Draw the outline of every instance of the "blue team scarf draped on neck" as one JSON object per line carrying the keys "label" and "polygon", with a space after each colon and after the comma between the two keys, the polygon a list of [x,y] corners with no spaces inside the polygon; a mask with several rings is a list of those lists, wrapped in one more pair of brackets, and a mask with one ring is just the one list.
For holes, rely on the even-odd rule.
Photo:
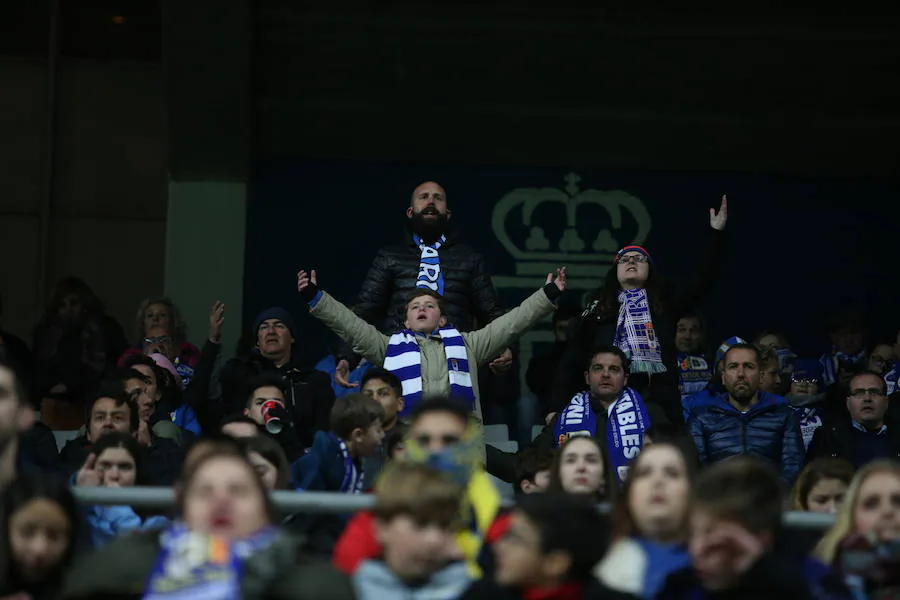
{"label": "blue team scarf draped on neck", "polygon": [[444,279],[440,263],[439,249],[447,241],[444,234],[437,241],[432,244],[425,243],[419,235],[413,235],[413,242],[419,248],[421,253],[418,273],[416,283],[416,288],[425,288],[434,291],[443,296],[444,292]]}
{"label": "blue team scarf draped on neck", "polygon": [[252,554],[269,546],[278,535],[274,527],[267,527],[247,539],[232,541],[219,537],[191,532],[183,523],[175,523],[160,535],[160,553],[151,573],[143,600],[187,600],[197,598],[208,600],[231,600],[241,597],[241,582],[244,572],[244,563]]}
{"label": "blue team scarf draped on neck", "polygon": [[[424,385],[422,374],[421,353],[417,337],[424,335],[405,329],[389,337],[383,367],[401,380],[404,409],[400,412],[401,417],[408,415],[420,401],[423,395]],[[436,331],[443,343],[447,364],[451,395],[467,400],[471,410],[475,410],[475,394],[472,384],[468,354],[462,334],[452,326],[448,325]]]}
{"label": "blue team scarf draped on neck", "polygon": [[618,300],[620,307],[615,335],[613,343],[624,352],[631,362],[631,372],[652,373],[666,372],[666,367],[662,361],[662,355],[661,346],[656,334],[651,315],[650,307],[646,290],[642,288],[619,291]]}
{"label": "blue team scarf draped on neck", "polygon": [[[648,411],[640,394],[630,388],[624,388],[618,397],[610,406],[607,412],[606,447],[611,466],[618,482],[622,483],[627,475],[629,462],[639,454],[643,445],[645,432],[650,429],[651,423]],[[554,430],[554,445],[559,448],[569,437],[582,436],[596,437],[598,420],[591,403],[591,396],[587,390],[574,396],[557,420]]]}
{"label": "blue team scarf draped on neck", "polygon": [[838,374],[841,363],[852,365],[860,364],[866,357],[866,353],[864,349],[855,355],[849,355],[839,351],[834,347],[832,352],[824,355],[820,360],[823,370],[823,378],[826,386],[830,385],[838,380]]}
{"label": "blue team scarf draped on neck", "polygon": [[333,434],[329,434],[337,445],[341,455],[344,470],[341,485],[339,491],[343,493],[360,494],[363,492],[363,485],[365,476],[365,472],[361,460],[358,464],[350,455],[345,441]]}

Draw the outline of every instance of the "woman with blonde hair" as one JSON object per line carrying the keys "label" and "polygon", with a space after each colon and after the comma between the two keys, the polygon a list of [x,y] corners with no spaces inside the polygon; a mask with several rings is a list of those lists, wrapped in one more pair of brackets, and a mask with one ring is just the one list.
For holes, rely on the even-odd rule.
{"label": "woman with blonde hair", "polygon": [[120,365],[132,354],[150,354],[158,353],[163,355],[174,364],[183,382],[181,387],[185,387],[190,382],[201,351],[187,340],[187,326],[177,306],[169,297],[146,297],[139,305],[136,316],[134,334],[137,345],[125,352],[119,360]]}
{"label": "woman with blonde hair", "polygon": [[900,463],[886,459],[873,461],[858,471],[851,483],[844,502],[837,514],[835,523],[819,543],[814,552],[815,556],[826,563],[835,566],[844,576],[847,584],[870,598],[880,598],[889,590],[900,591]]}

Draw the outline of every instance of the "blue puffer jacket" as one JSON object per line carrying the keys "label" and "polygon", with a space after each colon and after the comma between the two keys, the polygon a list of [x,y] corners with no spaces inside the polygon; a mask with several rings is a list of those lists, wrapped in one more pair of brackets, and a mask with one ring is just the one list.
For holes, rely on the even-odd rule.
{"label": "blue puffer jacket", "polygon": [[804,465],[804,447],[798,418],[795,412],[782,397],[760,391],[760,400],[745,413],[740,412],[729,404],[725,393],[720,394],[710,401],[696,406],[691,410],[688,427],[698,451],[701,462],[705,464],[714,463],[735,455],[748,454],[767,460],[780,470],[782,478],[791,485]]}
{"label": "blue puffer jacket", "polygon": [[711,381],[705,388],[682,399],[683,417],[685,423],[688,423],[692,411],[701,406],[707,406],[716,403],[716,399],[718,395],[724,392],[724,388],[720,382]]}
{"label": "blue puffer jacket", "polygon": [[192,433],[198,437],[202,435],[202,432],[198,418],[193,408],[187,405],[183,405],[170,413],[171,420],[179,427]]}

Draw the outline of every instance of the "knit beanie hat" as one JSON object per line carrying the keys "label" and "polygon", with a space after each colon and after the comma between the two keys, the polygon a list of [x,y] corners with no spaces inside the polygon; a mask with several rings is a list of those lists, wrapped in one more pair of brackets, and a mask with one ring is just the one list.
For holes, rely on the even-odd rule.
{"label": "knit beanie hat", "polygon": [[254,322],[254,331],[257,332],[259,328],[265,321],[273,319],[280,321],[287,327],[293,337],[296,337],[295,332],[295,322],[289,312],[283,308],[279,307],[271,307],[264,310],[258,314]]}

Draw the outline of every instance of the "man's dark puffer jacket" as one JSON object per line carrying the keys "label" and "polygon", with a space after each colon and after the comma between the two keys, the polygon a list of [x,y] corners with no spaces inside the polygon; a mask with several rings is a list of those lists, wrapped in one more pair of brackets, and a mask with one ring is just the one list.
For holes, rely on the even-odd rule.
{"label": "man's dark puffer jacket", "polygon": [[688,428],[697,448],[701,464],[712,464],[736,455],[748,454],[769,462],[779,470],[783,479],[791,485],[804,465],[804,448],[797,415],[781,396],[760,392],[761,398],[748,412],[742,413],[730,405],[725,398],[725,394],[719,394],[711,403],[694,407],[691,411],[688,421]]}
{"label": "man's dark puffer jacket", "polygon": [[[445,287],[444,298],[446,315],[450,324],[462,331],[474,330],[476,319],[478,327],[482,327],[505,312],[500,307],[498,295],[492,284],[490,275],[485,271],[483,257],[470,246],[459,242],[458,236],[452,230],[447,233],[447,241],[439,250],[441,268]],[[413,244],[411,235],[407,233],[405,244],[382,247],[375,257],[361,289],[354,311],[363,319],[379,328],[383,333],[393,333],[401,328],[403,320],[403,307],[408,295],[414,290],[419,268],[421,250]]]}

